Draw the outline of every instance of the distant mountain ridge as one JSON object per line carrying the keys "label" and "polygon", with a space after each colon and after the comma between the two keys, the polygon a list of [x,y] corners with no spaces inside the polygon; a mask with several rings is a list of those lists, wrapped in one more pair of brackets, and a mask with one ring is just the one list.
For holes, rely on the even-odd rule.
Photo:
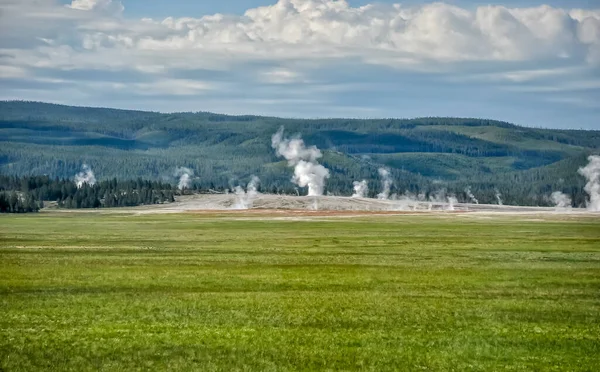
{"label": "distant mountain ridge", "polygon": [[509,202],[511,198],[521,204],[543,204],[545,195],[556,189],[570,194],[576,202],[582,203],[584,196],[580,191],[584,181],[577,175],[577,168],[585,163],[587,155],[600,152],[600,131],[543,129],[523,127],[500,121],[468,118],[360,119],[287,119],[246,115],[236,116],[208,113],[163,113],[103,108],[76,107],[34,102],[0,101],[0,173],[17,175],[46,174],[55,177],[72,177],[84,163],[89,164],[99,178],[174,180],[174,169],[183,165],[193,170],[196,184],[201,186],[228,187],[246,182],[253,173],[260,177],[264,189],[294,192],[290,170],[275,154],[271,147],[271,135],[282,125],[289,134],[299,133],[308,145],[315,145],[325,153],[321,161],[332,172],[325,191],[337,194],[351,194],[352,181],[365,179],[370,180],[372,192],[379,188],[378,167],[389,167],[394,178],[394,192],[432,192],[437,186],[458,194],[468,185],[485,199],[499,189]]}

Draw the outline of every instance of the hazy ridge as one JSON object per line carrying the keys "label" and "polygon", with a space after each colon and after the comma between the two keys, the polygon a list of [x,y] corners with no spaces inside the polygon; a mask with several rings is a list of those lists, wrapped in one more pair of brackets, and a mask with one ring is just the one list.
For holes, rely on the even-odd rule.
{"label": "hazy ridge", "polygon": [[368,179],[374,193],[378,187],[377,168],[384,166],[391,170],[394,181],[392,192],[430,192],[441,187],[458,194],[468,185],[484,201],[492,201],[496,190],[502,192],[508,202],[523,204],[542,204],[548,193],[559,190],[571,195],[576,205],[583,202],[583,178],[577,175],[577,168],[585,164],[587,155],[600,152],[600,131],[556,130],[522,127],[499,121],[469,118],[370,119],[288,119],[254,116],[232,116],[204,112],[164,114],[153,112],[65,106],[34,102],[0,101],[0,173],[14,175],[46,174],[53,177],[71,177],[80,170],[82,163],[90,164],[98,178],[173,180],[176,167],[188,167],[194,171],[194,183],[200,187],[228,187],[247,182],[251,175],[259,175],[263,190],[294,192],[294,186],[290,181],[290,171],[271,148],[271,135],[284,125],[287,133],[300,133],[307,145],[315,145],[325,153],[321,161],[331,172],[325,191],[334,194],[351,194],[353,180]]}

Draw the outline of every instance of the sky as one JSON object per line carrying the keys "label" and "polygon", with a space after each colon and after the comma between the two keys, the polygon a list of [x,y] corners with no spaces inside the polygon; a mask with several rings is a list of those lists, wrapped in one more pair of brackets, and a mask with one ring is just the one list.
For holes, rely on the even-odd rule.
{"label": "sky", "polygon": [[184,111],[207,111],[231,114],[250,114],[302,118],[348,117],[373,118],[439,116],[490,118],[528,126],[550,128],[600,129],[600,0],[540,0],[453,1],[287,0],[154,1],[132,0],[0,0],[0,100],[33,100],[73,105],[124,108],[167,112]]}

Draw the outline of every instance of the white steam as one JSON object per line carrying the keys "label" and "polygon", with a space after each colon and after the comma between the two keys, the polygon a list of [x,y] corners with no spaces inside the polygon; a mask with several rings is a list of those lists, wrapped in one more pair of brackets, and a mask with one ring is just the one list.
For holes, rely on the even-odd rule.
{"label": "white steam", "polygon": [[586,178],[587,182],[584,189],[589,194],[589,200],[587,204],[587,210],[595,212],[600,212],[600,156],[593,155],[588,157],[589,162],[586,166],[579,169],[578,172]]}
{"label": "white steam", "polygon": [[322,196],[325,184],[325,179],[329,177],[329,170],[317,162],[318,158],[323,157],[320,151],[316,146],[306,147],[302,139],[298,138],[292,139],[284,138],[284,130],[282,126],[272,137],[272,147],[276,150],[276,154],[283,157],[288,161],[288,165],[294,167],[294,176],[291,181],[301,187],[308,187],[308,196]]}
{"label": "white steam", "polygon": [[408,191],[404,192],[406,193],[400,195],[394,194],[389,198],[394,201],[394,210],[416,210],[420,208],[422,204],[426,202],[426,197],[423,193],[416,195]]}
{"label": "white steam", "polygon": [[87,164],[83,164],[82,168],[82,172],[79,172],[75,177],[75,182],[77,186],[77,188],[81,188],[86,184],[90,186],[91,186],[95,185],[96,181],[95,175],[91,169]]}
{"label": "white steam", "polygon": [[194,173],[191,169],[184,167],[178,167],[175,173],[175,177],[179,177],[178,188],[180,190],[186,189],[190,188],[192,179],[192,177]]}
{"label": "white steam", "polygon": [[446,190],[444,189],[440,190],[438,190],[434,193],[430,194],[429,199],[429,201],[433,203],[440,204],[445,203],[446,199]]}
{"label": "white steam", "polygon": [[502,196],[500,192],[497,190],[496,189],[496,193],[495,195],[497,202],[498,205],[502,206],[503,204]]}
{"label": "white steam", "polygon": [[[447,196],[445,188],[437,191],[429,196],[429,201],[428,210],[432,210],[434,204],[441,205],[445,209],[451,211],[455,211],[455,206],[458,202],[457,198],[453,195]],[[423,198],[424,200],[424,195]]]}
{"label": "white steam", "polygon": [[465,192],[467,196],[469,199],[469,201],[475,204],[479,204],[479,202],[477,198],[476,198],[472,192],[470,187],[467,187],[465,190]]}
{"label": "white steam", "polygon": [[459,203],[457,198],[453,196],[449,196],[447,199],[448,201],[448,205],[447,210],[452,211],[456,210],[455,209],[455,204]]}
{"label": "white steam", "polygon": [[319,207],[317,198],[314,198],[312,206],[308,209],[312,210],[316,210],[315,211],[319,210]]}
{"label": "white steam", "polygon": [[361,181],[354,181],[353,184],[354,192],[352,196],[354,198],[363,198],[367,196],[368,192],[368,183],[365,179]]}
{"label": "white steam", "polygon": [[236,202],[233,208],[236,209],[249,209],[253,207],[254,201],[258,194],[258,186],[260,182],[259,178],[253,175],[251,179],[247,186],[246,191],[240,186],[236,186],[234,190],[236,195]]}
{"label": "white steam", "polygon": [[572,203],[572,200],[570,196],[559,191],[556,191],[551,194],[550,198],[552,202],[553,202],[557,209],[561,209],[570,208]]}
{"label": "white steam", "polygon": [[386,200],[389,198],[390,194],[391,187],[393,182],[391,176],[390,171],[384,168],[380,168],[379,167],[378,172],[382,180],[382,192],[377,195],[378,199],[382,200]]}

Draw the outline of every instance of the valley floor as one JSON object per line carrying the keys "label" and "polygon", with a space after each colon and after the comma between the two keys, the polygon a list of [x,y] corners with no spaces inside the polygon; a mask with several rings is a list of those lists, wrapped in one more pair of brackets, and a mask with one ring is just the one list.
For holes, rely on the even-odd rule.
{"label": "valley floor", "polygon": [[539,212],[516,213],[445,211],[426,213],[392,211],[370,214],[353,211],[264,210],[230,211],[189,208],[202,212],[144,214],[145,207],[92,213],[46,211],[41,214],[0,216],[0,345],[0,369],[8,371],[61,370],[359,370],[594,370],[600,363],[600,219],[594,214]]}
{"label": "valley floor", "polygon": [[228,212],[261,214],[266,216],[287,214],[292,215],[344,215],[403,214],[415,212],[419,214],[451,214],[471,212],[499,214],[532,214],[578,216],[595,216],[600,217],[600,213],[594,213],[578,208],[560,208],[458,203],[451,204],[446,201],[423,201],[407,199],[387,200],[381,200],[370,198],[357,198],[333,196],[321,196],[317,197],[264,194],[259,194],[254,198],[243,200],[234,194],[196,194],[192,195],[177,196],[175,203],[160,204],[126,208],[69,210],[65,209],[47,208],[46,211],[56,212],[99,213],[121,213],[160,214],[190,212],[202,213]]}

